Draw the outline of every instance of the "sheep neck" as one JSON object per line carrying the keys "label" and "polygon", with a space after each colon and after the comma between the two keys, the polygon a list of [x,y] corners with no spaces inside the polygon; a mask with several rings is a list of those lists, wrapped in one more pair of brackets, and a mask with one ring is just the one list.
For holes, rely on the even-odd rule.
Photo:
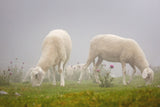
{"label": "sheep neck", "polygon": [[135,64],[136,66],[141,72],[142,73],[145,68],[149,67],[148,60],[147,62],[146,58],[139,58],[141,59],[137,59]]}
{"label": "sheep neck", "polygon": [[37,66],[41,67],[45,72],[47,72],[50,66],[50,64],[46,58],[41,58],[38,63]]}

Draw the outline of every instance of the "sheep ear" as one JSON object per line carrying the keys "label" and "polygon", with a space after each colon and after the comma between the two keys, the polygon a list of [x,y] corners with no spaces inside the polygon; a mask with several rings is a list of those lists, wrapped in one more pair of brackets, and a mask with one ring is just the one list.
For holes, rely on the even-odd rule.
{"label": "sheep ear", "polygon": [[33,67],[29,69],[28,72],[30,72],[30,73],[34,71],[35,69],[35,67]]}
{"label": "sheep ear", "polygon": [[31,76],[35,68],[36,67],[33,67],[28,70],[28,74]]}
{"label": "sheep ear", "polygon": [[147,69],[145,69],[142,73],[142,78],[144,79],[148,77]]}

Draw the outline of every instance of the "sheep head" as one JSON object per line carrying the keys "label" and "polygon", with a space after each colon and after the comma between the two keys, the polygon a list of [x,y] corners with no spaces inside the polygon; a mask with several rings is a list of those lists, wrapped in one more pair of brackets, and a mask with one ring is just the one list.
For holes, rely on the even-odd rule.
{"label": "sheep head", "polygon": [[42,67],[38,67],[38,66],[34,68],[32,68],[31,73],[31,80],[32,86],[40,86],[44,78],[45,74],[45,72],[40,68]]}
{"label": "sheep head", "polygon": [[154,73],[152,69],[148,67],[149,68],[145,68],[142,73],[142,78],[146,81],[146,85],[151,84],[151,82],[152,82],[154,77]]}

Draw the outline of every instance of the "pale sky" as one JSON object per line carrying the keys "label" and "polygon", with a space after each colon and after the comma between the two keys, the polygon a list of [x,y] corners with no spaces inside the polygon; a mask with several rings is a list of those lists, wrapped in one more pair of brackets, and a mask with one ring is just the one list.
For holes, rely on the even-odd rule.
{"label": "pale sky", "polygon": [[[160,26],[160,0],[0,0],[0,59],[0,68],[3,69],[4,67],[9,65],[9,62],[15,60],[15,58],[19,58],[20,61],[25,62],[25,68],[28,69],[32,66],[36,64],[40,56],[41,52],[41,45],[43,38],[47,35],[49,31],[56,29],[63,29],[67,31],[70,35],[72,40],[73,46],[71,57],[69,61],[70,64],[76,64],[77,62],[84,63],[86,62],[88,56],[90,40],[98,34],[115,34],[123,37],[132,38],[137,41],[143,50],[145,54],[147,59],[151,65],[156,66],[160,65]],[[120,65],[110,62],[106,64],[115,64],[115,68],[114,72],[121,75]]]}

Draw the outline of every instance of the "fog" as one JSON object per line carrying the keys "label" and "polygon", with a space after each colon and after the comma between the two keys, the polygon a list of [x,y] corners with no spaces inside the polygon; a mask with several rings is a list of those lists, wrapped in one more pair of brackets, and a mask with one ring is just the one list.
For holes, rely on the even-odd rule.
{"label": "fog", "polygon": [[[41,45],[43,38],[47,35],[49,31],[56,29],[63,29],[67,31],[70,35],[72,40],[73,46],[71,57],[68,64],[85,63],[87,59],[89,50],[89,46],[91,38],[98,34],[115,34],[123,37],[132,38],[137,41],[143,50],[150,65],[155,66],[159,66],[160,56],[160,1],[158,0],[93,0],[44,0],[0,0],[0,59],[0,69],[3,69],[8,66],[10,61],[14,61],[16,57],[20,61],[25,62],[25,69],[28,69],[36,64],[41,54]],[[116,68],[112,71],[116,75],[121,75],[121,68],[120,64],[109,62],[104,62],[109,66],[110,64],[114,64]]]}

